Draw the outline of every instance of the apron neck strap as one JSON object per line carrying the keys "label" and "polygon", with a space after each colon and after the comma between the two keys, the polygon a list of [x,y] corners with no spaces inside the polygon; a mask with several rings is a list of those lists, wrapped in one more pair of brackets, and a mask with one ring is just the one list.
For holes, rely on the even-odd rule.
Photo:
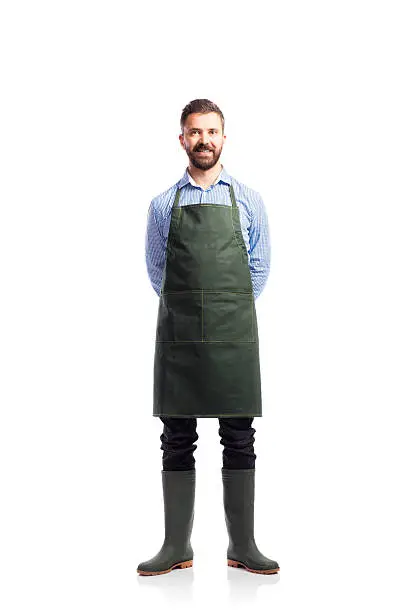
{"label": "apron neck strap", "polygon": [[180,188],[177,188],[174,202],[173,207],[178,207],[179,200],[180,194]]}
{"label": "apron neck strap", "polygon": [[232,185],[230,182],[229,187],[229,189],[232,202],[232,206],[233,208],[237,208],[236,200],[234,190]]}

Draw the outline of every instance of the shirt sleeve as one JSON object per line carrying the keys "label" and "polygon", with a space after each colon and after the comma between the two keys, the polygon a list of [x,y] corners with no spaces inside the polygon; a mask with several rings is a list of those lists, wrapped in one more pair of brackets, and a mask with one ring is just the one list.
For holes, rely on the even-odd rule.
{"label": "shirt sleeve", "polygon": [[249,266],[252,280],[254,297],[257,298],[261,293],[265,286],[270,270],[271,249],[270,244],[269,227],[266,209],[262,197],[256,191],[252,203],[252,217],[249,232],[249,242],[250,246],[249,259]]}
{"label": "shirt sleeve", "polygon": [[154,200],[152,200],[148,211],[146,237],[145,240],[145,251],[147,271],[151,283],[158,296],[160,295],[163,273],[166,257],[166,250],[165,241],[158,221],[154,204]]}

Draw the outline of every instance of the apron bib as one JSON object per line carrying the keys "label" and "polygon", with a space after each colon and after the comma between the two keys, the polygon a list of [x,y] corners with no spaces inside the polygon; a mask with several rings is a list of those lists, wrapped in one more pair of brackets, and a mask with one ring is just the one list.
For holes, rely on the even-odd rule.
{"label": "apron bib", "polygon": [[262,417],[259,352],[257,320],[247,252],[241,230],[240,218],[233,187],[229,185],[232,206],[206,203],[179,206],[180,189],[177,189],[172,211],[158,313],[154,366],[153,416],[192,417]]}

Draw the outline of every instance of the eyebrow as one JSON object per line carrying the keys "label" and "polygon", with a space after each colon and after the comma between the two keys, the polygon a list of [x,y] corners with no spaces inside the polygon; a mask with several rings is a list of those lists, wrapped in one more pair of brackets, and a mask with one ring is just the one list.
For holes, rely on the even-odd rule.
{"label": "eyebrow", "polygon": [[[192,127],[187,129],[189,130],[187,131],[200,131],[200,128],[196,128]],[[219,128],[206,128],[210,131],[211,130],[218,131]]]}

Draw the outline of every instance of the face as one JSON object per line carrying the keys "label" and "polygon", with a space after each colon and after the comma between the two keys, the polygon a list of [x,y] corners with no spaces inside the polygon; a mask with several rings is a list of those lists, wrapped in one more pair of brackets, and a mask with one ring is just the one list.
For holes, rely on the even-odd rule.
{"label": "face", "polygon": [[186,152],[192,165],[201,170],[208,170],[214,166],[219,159],[226,136],[222,132],[222,126],[221,119],[218,113],[211,112],[205,114],[197,113],[193,113],[188,116],[184,125],[183,132],[179,137],[182,146]]}

